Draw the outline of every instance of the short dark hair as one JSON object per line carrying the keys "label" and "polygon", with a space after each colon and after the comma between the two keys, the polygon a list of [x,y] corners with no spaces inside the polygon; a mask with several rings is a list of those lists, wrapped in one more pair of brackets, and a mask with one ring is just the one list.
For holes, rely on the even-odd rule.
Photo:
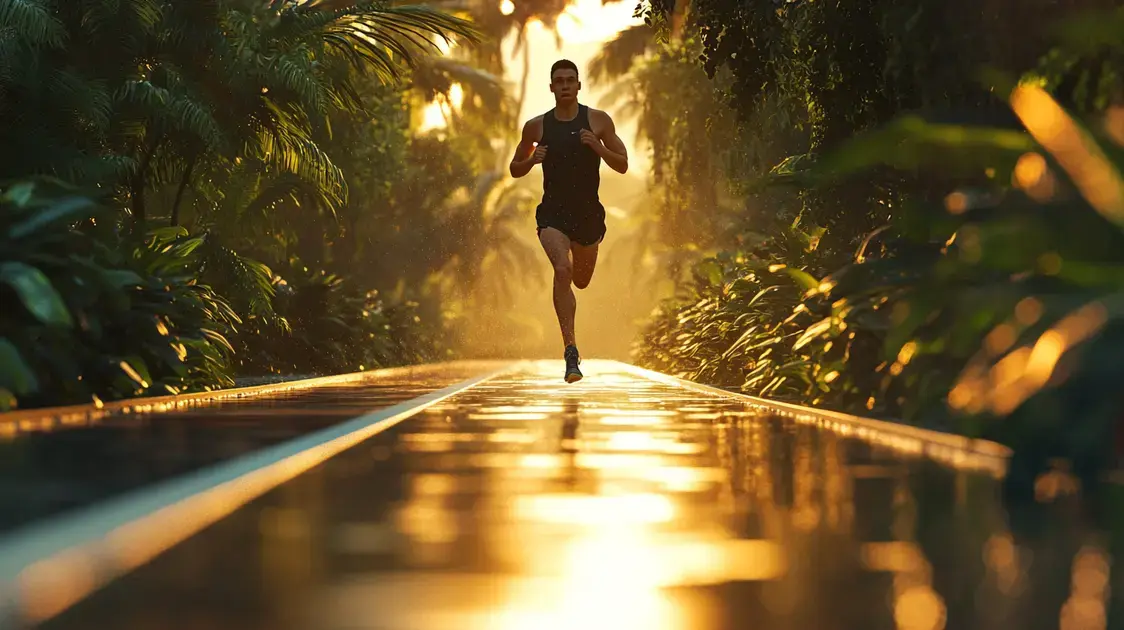
{"label": "short dark hair", "polygon": [[561,69],[570,69],[574,71],[576,76],[578,73],[578,69],[575,63],[566,59],[562,59],[555,62],[551,67],[550,76],[551,80],[553,80],[553,76],[555,72]]}

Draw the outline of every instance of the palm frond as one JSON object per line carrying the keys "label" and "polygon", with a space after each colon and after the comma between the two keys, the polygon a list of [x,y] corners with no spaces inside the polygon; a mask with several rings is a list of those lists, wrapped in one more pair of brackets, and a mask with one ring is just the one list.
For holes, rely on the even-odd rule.
{"label": "palm frond", "polygon": [[148,34],[154,34],[162,20],[164,12],[164,3],[157,0],[117,0],[110,2],[95,2],[85,3],[85,8],[81,20],[81,27],[86,38],[92,36],[98,37],[110,33],[120,36],[122,24],[127,24],[134,28],[128,30],[134,33],[138,31]]}
{"label": "palm frond", "polygon": [[296,49],[277,56],[264,67],[265,73],[262,78],[266,88],[272,91],[277,89],[286,90],[294,95],[311,110],[322,115],[327,112],[328,91],[318,78],[315,58],[305,46],[301,46]]}
{"label": "palm frond", "polygon": [[603,106],[614,110],[615,117],[621,122],[636,119],[643,113],[643,101],[637,80],[629,73],[618,79],[602,94],[601,101]]}
{"label": "palm frond", "polygon": [[120,101],[125,101],[137,104],[149,109],[157,110],[171,99],[168,90],[147,80],[127,80],[119,87],[114,96]]}
{"label": "palm frond", "polygon": [[412,87],[420,92],[428,102],[440,95],[447,95],[455,83],[461,85],[467,94],[466,99],[477,95],[481,100],[481,107],[494,111],[503,111],[515,105],[507,90],[502,78],[473,66],[445,57],[433,57],[422,60],[414,69],[411,77]]}
{"label": "palm frond", "polygon": [[230,288],[225,293],[231,296],[237,296],[237,300],[243,303],[249,312],[264,319],[273,320],[276,316],[272,304],[272,298],[275,292],[272,283],[273,274],[271,269],[263,263],[244,256],[220,243],[212,234],[203,238],[199,250],[201,273],[208,281]]}
{"label": "palm frond", "polygon": [[174,93],[161,117],[162,121],[168,123],[171,128],[191,134],[209,148],[218,148],[224,143],[223,133],[212,113],[203,103],[183,93]]}
{"label": "palm frond", "polygon": [[8,84],[13,81],[20,71],[26,68],[29,50],[26,42],[21,40],[16,30],[9,26],[0,26],[0,107],[2,107],[4,94]]}
{"label": "palm frond", "polygon": [[647,53],[654,42],[654,31],[644,23],[630,27],[622,31],[613,39],[605,43],[600,50],[590,61],[587,72],[590,78],[594,82],[608,81],[622,77],[631,70],[636,59]]}
{"label": "palm frond", "polygon": [[334,205],[337,201],[324,189],[293,174],[285,174],[273,179],[258,191],[256,195],[247,203],[240,216],[258,219],[264,218],[275,210],[285,201],[292,201],[299,206],[303,203],[330,212],[334,218],[336,209]]}
{"label": "palm frond", "polygon": [[170,129],[190,134],[209,147],[216,148],[222,144],[224,140],[221,127],[208,107],[183,90],[179,81],[175,78],[170,69],[165,69],[171,88],[161,86],[147,80],[129,80],[122,84],[115,94],[118,101],[139,105],[150,117],[153,122],[164,124]]}
{"label": "palm frond", "polygon": [[439,37],[449,44],[456,38],[472,42],[480,41],[480,32],[467,20],[424,6],[387,7],[381,3],[363,2],[340,8],[333,8],[337,3],[311,2],[297,6],[290,6],[280,11],[280,19],[272,34],[274,41],[315,38],[327,45],[331,51],[355,67],[373,72],[385,82],[398,82],[406,76],[406,68],[416,67],[420,59],[427,55],[441,53],[433,38]]}
{"label": "palm frond", "polygon": [[108,127],[112,113],[112,97],[102,81],[91,81],[65,70],[52,70],[34,77],[35,81],[40,82],[49,100],[62,111],[75,116],[75,123],[81,126],[87,126],[99,130]]}
{"label": "palm frond", "polygon": [[134,157],[114,154],[102,155],[90,155],[72,148],[65,149],[60,147],[51,154],[52,169],[57,175],[67,180],[83,185],[92,185],[103,182],[113,182],[122,181],[136,171],[138,164]]}
{"label": "palm frond", "polygon": [[536,203],[536,196],[525,187],[517,185],[510,185],[503,188],[487,208],[491,226],[497,226],[521,219],[527,216]]}
{"label": "palm frond", "polygon": [[46,45],[54,47],[64,46],[67,36],[65,26],[54,16],[44,0],[0,0],[0,32],[8,31],[11,36],[18,37],[33,45]]}
{"label": "palm frond", "polygon": [[279,171],[294,174],[321,187],[330,194],[337,205],[346,202],[347,194],[346,182],[342,172],[323,151],[310,136],[307,130],[307,120],[302,120],[299,112],[285,110],[271,102],[267,102],[274,124],[260,126],[253,145],[246,147],[246,153],[259,158]]}

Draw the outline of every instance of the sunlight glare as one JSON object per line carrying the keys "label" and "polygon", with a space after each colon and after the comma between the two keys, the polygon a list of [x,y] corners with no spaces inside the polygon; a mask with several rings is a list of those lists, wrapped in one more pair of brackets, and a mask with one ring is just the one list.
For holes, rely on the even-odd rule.
{"label": "sunlight glare", "polygon": [[613,525],[662,523],[671,521],[675,514],[674,506],[666,496],[657,494],[639,494],[615,496],[605,496],[569,494],[542,494],[520,497],[516,502],[517,517],[542,523],[582,525],[592,527],[609,527]]}
{"label": "sunlight glare", "polygon": [[453,109],[459,109],[463,103],[464,97],[464,92],[462,86],[458,83],[453,83],[450,88],[449,93],[449,101]]}
{"label": "sunlight glare", "polygon": [[1097,211],[1110,220],[1119,223],[1124,223],[1124,179],[1117,173],[1100,148],[1069,116],[1055,100],[1042,88],[1030,85],[1021,85],[1012,92],[1010,99],[1012,107],[1032,136],[1048,150],[1068,173],[1076,186],[1085,198]]}
{"label": "sunlight glare", "polygon": [[453,44],[454,43],[440,36],[435,36],[433,40],[441,55],[448,55],[452,48]]}
{"label": "sunlight glare", "polygon": [[425,106],[422,112],[422,119],[418,129],[419,132],[427,132],[432,130],[445,128],[445,120],[440,101],[433,101]]}
{"label": "sunlight glare", "polygon": [[577,627],[586,630],[667,630],[684,627],[685,619],[677,618],[680,611],[653,578],[658,575],[658,557],[641,538],[623,531],[600,534],[580,541],[569,547],[565,561],[565,576],[558,590],[543,598],[516,600],[497,612],[498,628],[505,630],[570,630]]}

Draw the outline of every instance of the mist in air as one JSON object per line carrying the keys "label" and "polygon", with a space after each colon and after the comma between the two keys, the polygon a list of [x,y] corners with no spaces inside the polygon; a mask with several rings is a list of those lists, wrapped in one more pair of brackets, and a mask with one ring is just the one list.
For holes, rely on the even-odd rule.
{"label": "mist in air", "polygon": [[[614,86],[592,82],[588,76],[589,61],[621,30],[641,21],[631,17],[632,7],[626,3],[604,6],[597,0],[577,2],[558,22],[558,35],[538,23],[528,26],[527,92],[519,118],[521,123],[555,106],[548,86],[550,65],[562,57],[576,62],[583,82],[579,102],[609,112],[629,152],[629,172],[623,176],[602,165],[600,197],[606,209],[607,234],[600,248],[596,272],[589,288],[575,292],[578,302],[576,325],[578,346],[586,357],[627,359],[640,322],[671,289],[647,236],[652,218],[648,213],[649,148],[637,140],[634,122],[622,111],[615,111],[607,94]],[[459,354],[476,358],[558,358],[563,349],[551,295],[552,270],[536,238],[533,206],[525,215],[512,222],[514,238],[498,248],[518,248],[517,264],[485,265],[471,296],[465,303],[455,345]],[[524,79],[522,52],[514,53],[514,36],[504,42],[508,83],[516,92]],[[542,195],[542,170],[537,167],[516,183],[537,201]],[[487,254],[492,257],[504,256],[504,251]],[[520,131],[516,128],[508,131],[514,138]]]}

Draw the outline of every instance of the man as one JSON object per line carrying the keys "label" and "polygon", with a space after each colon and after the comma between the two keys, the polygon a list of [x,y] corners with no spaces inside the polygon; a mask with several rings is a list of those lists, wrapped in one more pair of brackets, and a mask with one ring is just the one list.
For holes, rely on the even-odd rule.
{"label": "man", "polygon": [[581,86],[576,65],[569,60],[561,60],[552,65],[550,89],[557,105],[551,110],[526,122],[510,166],[512,177],[524,177],[537,164],[543,164],[544,194],[536,213],[538,238],[554,269],[553,300],[564,344],[565,380],[571,384],[581,379],[580,358],[575,339],[576,299],[570,285],[583,289],[589,285],[595,268],[599,245],[605,234],[605,211],[598,197],[601,160],[623,175],[628,169],[627,150],[617,134],[612,119],[604,112],[579,104],[577,98]]}

